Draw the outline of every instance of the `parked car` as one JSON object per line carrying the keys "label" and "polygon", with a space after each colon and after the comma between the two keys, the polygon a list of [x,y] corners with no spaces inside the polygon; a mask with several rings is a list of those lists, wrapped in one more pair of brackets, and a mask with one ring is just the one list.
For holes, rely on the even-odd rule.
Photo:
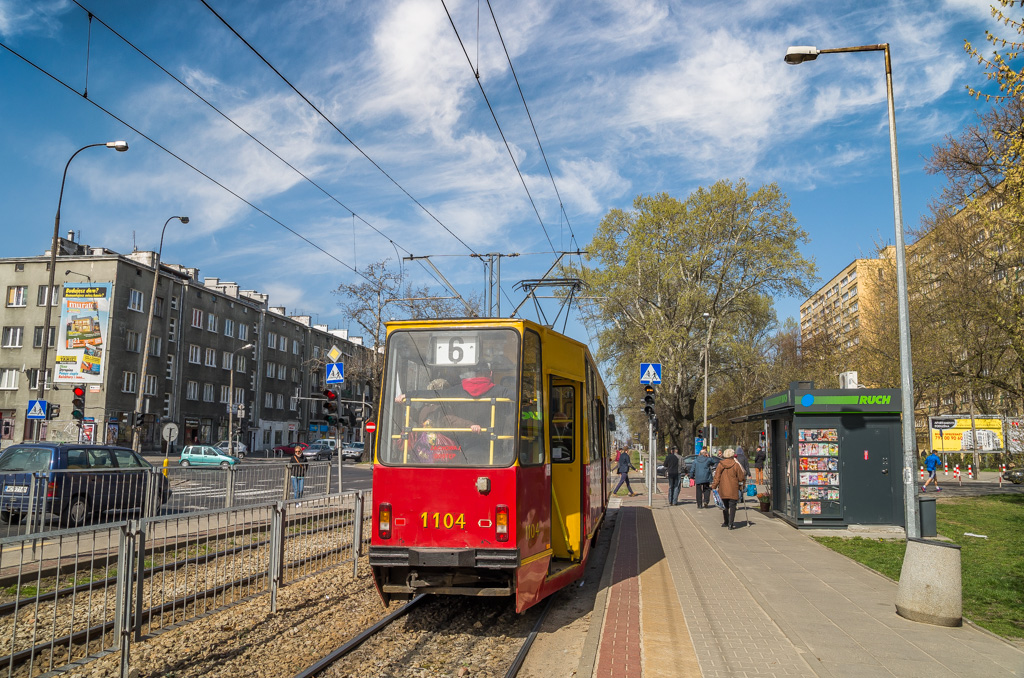
{"label": "parked car", "polygon": [[248,449],[246,445],[238,440],[234,441],[233,445],[226,440],[215,442],[214,447],[218,448],[223,453],[240,458],[244,458],[248,453]]}
{"label": "parked car", "polygon": [[304,449],[302,453],[306,460],[332,460],[334,453],[334,448],[322,440],[314,442]]}
{"label": "parked car", "polygon": [[309,445],[316,445],[320,444],[328,447],[334,452],[337,448],[337,441],[332,438],[322,438],[314,441]]}
{"label": "parked car", "polygon": [[[694,460],[696,459],[698,455],[692,454],[682,458],[680,461],[680,474],[683,476],[691,475]],[[667,477],[667,473],[665,469],[664,465],[659,464],[657,468],[657,475],[661,477]]]}
{"label": "parked car", "polygon": [[342,446],[341,455],[343,460],[348,459],[356,461],[361,461],[365,447],[363,442],[351,442],[350,443],[346,443]]}
{"label": "parked car", "polygon": [[1018,468],[1014,469],[1009,469],[1003,473],[1002,478],[1015,484],[1021,484],[1024,480],[1024,468]]}
{"label": "parked car", "polygon": [[295,448],[298,447],[302,450],[304,450],[309,446],[305,443],[299,442],[293,442],[275,446],[272,449],[274,456],[291,456]]}
{"label": "parked car", "polygon": [[35,510],[57,516],[63,526],[77,527],[93,519],[102,519],[107,512],[137,511],[145,507],[148,492],[152,498],[151,505],[153,512],[170,498],[170,487],[166,477],[152,471],[152,465],[131,449],[114,446],[77,443],[27,443],[8,447],[0,458],[0,519],[9,524],[20,522],[30,507],[30,496],[35,504]]}
{"label": "parked car", "polygon": [[240,463],[240,458],[225,453],[217,447],[209,445],[190,445],[183,448],[179,461],[180,465],[184,467],[193,466],[218,466],[226,468]]}

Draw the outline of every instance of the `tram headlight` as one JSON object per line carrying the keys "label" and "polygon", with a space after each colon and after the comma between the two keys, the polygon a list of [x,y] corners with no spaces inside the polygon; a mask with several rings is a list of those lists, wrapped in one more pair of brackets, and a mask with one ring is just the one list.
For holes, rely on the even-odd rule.
{"label": "tram headlight", "polygon": [[392,507],[390,503],[380,503],[378,511],[378,531],[380,539],[390,539],[391,533]]}
{"label": "tram headlight", "polygon": [[502,542],[508,541],[509,537],[509,510],[507,505],[498,505],[496,508],[496,535],[497,541]]}

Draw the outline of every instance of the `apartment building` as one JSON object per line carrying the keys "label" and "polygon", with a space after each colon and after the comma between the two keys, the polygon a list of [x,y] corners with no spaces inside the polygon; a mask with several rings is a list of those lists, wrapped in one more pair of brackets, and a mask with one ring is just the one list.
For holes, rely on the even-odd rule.
{"label": "apartment building", "polygon": [[881,294],[886,260],[894,256],[895,250],[891,246],[884,249],[879,258],[867,259],[855,259],[801,304],[800,311],[801,342],[805,345],[818,341],[829,341],[830,345],[845,349],[853,349],[860,344],[862,335],[861,324],[865,315],[862,311],[879,302]]}
{"label": "apartment building", "polygon": [[[0,259],[0,289],[5,290],[5,303],[0,309],[0,435],[4,441],[88,439],[130,444],[136,399],[142,389],[144,418],[141,430],[143,450],[161,449],[161,423],[176,422],[181,433],[173,443],[214,442],[228,437],[228,403],[241,405],[234,418],[236,434],[254,450],[293,441],[318,438],[329,433],[318,401],[323,387],[325,354],[336,345],[350,362],[369,361],[370,349],[344,331],[312,324],[309,315],[288,316],[285,308],[270,306],[267,295],[210,277],[201,280],[198,269],[161,262],[155,296],[152,292],[156,254],[140,251],[125,255],[76,243],[71,233],[59,242],[54,289],[48,292],[49,255]],[[60,407],[57,417],[47,420],[27,419],[28,402],[35,399],[40,378],[44,385],[44,399]],[[48,369],[39,374],[46,303],[51,304]],[[72,417],[72,389],[77,383],[85,387],[85,418],[81,424]],[[343,399],[373,401],[367,383],[346,383]],[[345,439],[361,439],[361,425],[340,432]],[[151,311],[153,324],[149,346],[143,346]],[[149,352],[144,376],[141,372],[143,351]]]}

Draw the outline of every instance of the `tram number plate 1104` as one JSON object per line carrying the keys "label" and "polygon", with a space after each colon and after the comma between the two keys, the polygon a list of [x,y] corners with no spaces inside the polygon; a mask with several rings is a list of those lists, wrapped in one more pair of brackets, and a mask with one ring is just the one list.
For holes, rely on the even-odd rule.
{"label": "tram number plate 1104", "polygon": [[433,336],[433,357],[435,365],[476,365],[478,361],[478,343],[476,335],[462,335],[447,334]]}
{"label": "tram number plate 1104", "polygon": [[427,512],[422,512],[421,519],[423,528],[438,528],[453,529],[455,526],[461,529],[465,529],[465,521],[464,514],[441,513],[435,512],[431,514]]}

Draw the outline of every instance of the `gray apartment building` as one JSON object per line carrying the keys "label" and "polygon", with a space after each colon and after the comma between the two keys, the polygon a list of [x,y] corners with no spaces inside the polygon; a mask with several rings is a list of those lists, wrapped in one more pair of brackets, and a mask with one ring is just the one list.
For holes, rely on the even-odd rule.
{"label": "gray apartment building", "polygon": [[[358,374],[371,359],[370,349],[344,331],[312,324],[310,316],[287,315],[285,308],[270,306],[268,296],[213,277],[201,280],[198,269],[161,262],[156,294],[152,294],[156,253],[140,251],[125,255],[75,242],[71,233],[59,242],[54,291],[47,293],[49,255],[0,259],[0,285],[6,301],[0,308],[0,444],[24,440],[96,440],[131,445],[137,394],[143,391],[142,447],[146,450],[166,449],[160,435],[163,422],[177,422],[179,430],[174,449],[188,442],[214,442],[228,438],[228,403],[236,404],[234,423],[237,435],[253,450],[335,434],[323,421],[322,394],[328,350],[337,345],[348,374]],[[43,379],[45,400],[60,407],[55,417],[47,420],[28,419],[29,402],[36,399],[39,379]],[[373,403],[368,383],[347,379],[340,397],[345,401]],[[52,303],[47,370],[39,375],[45,306]],[[362,408],[353,404],[354,426],[343,426],[340,434],[344,440],[362,440]],[[77,383],[85,389],[85,418],[81,423],[72,417],[72,389]],[[150,311],[153,317],[150,346],[143,347]],[[146,374],[141,374],[143,350],[148,351]]]}

